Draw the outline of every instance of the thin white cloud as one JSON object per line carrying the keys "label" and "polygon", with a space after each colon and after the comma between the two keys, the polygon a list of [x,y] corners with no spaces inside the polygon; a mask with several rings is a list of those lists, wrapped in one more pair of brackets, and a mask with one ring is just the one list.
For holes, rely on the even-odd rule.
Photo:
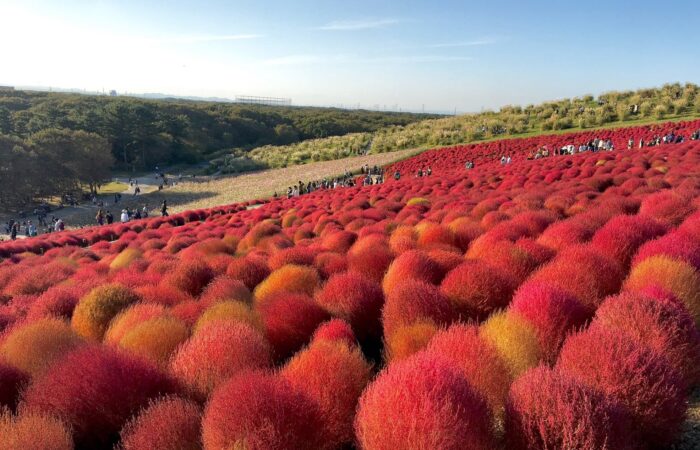
{"label": "thin white cloud", "polygon": [[320,64],[408,64],[473,61],[473,58],[464,56],[419,55],[409,55],[405,56],[393,55],[370,57],[359,57],[347,55],[290,55],[261,61],[265,65],[282,66]]}
{"label": "thin white cloud", "polygon": [[274,58],[273,58],[262,61],[264,65],[282,66],[297,65],[302,65],[323,62],[324,58],[318,55],[290,55]]}
{"label": "thin white cloud", "polygon": [[428,48],[449,48],[472,47],[478,46],[491,45],[497,43],[497,39],[493,38],[484,38],[468,41],[434,44],[426,46]]}
{"label": "thin white cloud", "polygon": [[370,29],[381,28],[400,23],[400,20],[393,18],[384,18],[382,19],[373,19],[351,20],[347,20],[333,21],[316,28],[319,30],[330,31],[352,31]]}
{"label": "thin white cloud", "polygon": [[186,44],[195,43],[220,42],[229,41],[249,40],[263,38],[265,35],[257,34],[239,34],[235,35],[212,35],[190,36],[182,36],[159,38],[154,39],[155,42],[164,43]]}

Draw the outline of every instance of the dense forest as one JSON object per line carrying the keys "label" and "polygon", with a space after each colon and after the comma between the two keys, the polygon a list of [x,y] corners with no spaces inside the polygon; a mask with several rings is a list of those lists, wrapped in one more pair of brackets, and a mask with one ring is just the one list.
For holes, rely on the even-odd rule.
{"label": "dense forest", "polygon": [[541,133],[658,121],[679,118],[700,116],[700,90],[696,84],[666,84],[660,88],[621,92],[608,92],[595,97],[591,95],[524,106],[503,106],[500,110],[420,121],[406,125],[391,125],[372,132],[354,133],[336,137],[309,140],[284,146],[269,145],[257,148],[249,152],[233,154],[214,162],[213,170],[236,172],[254,165],[265,167],[282,167],[316,161],[342,158],[356,153],[358,148],[371,153],[379,153],[405,149],[445,146],[496,138]]}
{"label": "dense forest", "polygon": [[0,135],[28,141],[36,134],[45,130],[58,129],[94,133],[106,139],[110,146],[116,169],[149,169],[159,164],[195,163],[233,152],[243,152],[262,145],[286,145],[306,140],[362,132],[372,132],[391,125],[404,125],[435,116],[417,114],[334,109],[330,108],[265,106],[179,100],[149,100],[131,97],[113,97],[27,91],[0,91]]}

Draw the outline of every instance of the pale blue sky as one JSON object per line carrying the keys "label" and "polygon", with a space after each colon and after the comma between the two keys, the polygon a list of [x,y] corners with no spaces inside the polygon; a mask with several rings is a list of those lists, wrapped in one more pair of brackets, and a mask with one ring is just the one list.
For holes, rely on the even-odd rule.
{"label": "pale blue sky", "polygon": [[181,95],[233,97],[238,94],[290,97],[295,104],[348,105],[410,109],[476,111],[512,103],[521,104],[609,90],[657,86],[666,82],[700,82],[700,38],[696,3],[689,1],[640,1],[530,2],[493,0],[485,2],[446,0],[422,1],[327,1],[307,0],[285,1],[21,0],[0,0],[2,56],[0,63],[0,84],[48,86],[94,90],[113,89],[137,93],[157,92]]}

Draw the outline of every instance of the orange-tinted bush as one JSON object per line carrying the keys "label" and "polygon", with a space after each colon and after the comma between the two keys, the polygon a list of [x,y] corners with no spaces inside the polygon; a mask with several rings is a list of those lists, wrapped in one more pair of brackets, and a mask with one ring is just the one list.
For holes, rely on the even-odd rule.
{"label": "orange-tinted bush", "polygon": [[700,276],[691,266],[686,263],[663,256],[652,256],[637,264],[631,271],[624,285],[625,290],[634,291],[639,291],[647,287],[656,285],[672,293],[683,302],[694,318],[696,323],[700,325]]}
{"label": "orange-tinted bush", "polygon": [[254,293],[257,302],[263,301],[265,298],[277,293],[297,293],[312,296],[320,281],[318,274],[315,268],[302,266],[288,265],[274,271],[262,282],[257,286]]}
{"label": "orange-tinted bush", "polygon": [[501,357],[496,348],[480,335],[478,327],[472,325],[456,324],[435,334],[428,346],[426,351],[447,358],[458,366],[471,385],[488,403],[493,414],[498,415],[502,412],[511,382],[513,378],[505,362]]}
{"label": "orange-tinted bush", "polygon": [[322,420],[326,429],[327,443],[330,448],[340,448],[344,445],[350,444],[354,441],[353,422],[358,400],[370,378],[370,365],[364,358],[359,348],[347,346],[340,342],[324,341],[314,341],[308,348],[296,354],[281,371],[281,376],[289,381],[296,388],[305,393],[319,405]]}
{"label": "orange-tinted bush", "polygon": [[385,356],[387,360],[393,362],[404,359],[422,350],[427,346],[431,339],[437,332],[438,328],[432,321],[426,320],[419,320],[399,327],[385,338]]}
{"label": "orange-tinted bush", "polygon": [[189,328],[184,322],[176,318],[168,316],[163,316],[150,319],[140,323],[126,333],[119,342],[119,346],[134,354],[141,356],[155,363],[162,364],[166,364],[171,355],[178,346],[188,338],[189,334]]}
{"label": "orange-tinted bush", "polygon": [[30,413],[17,416],[13,416],[5,412],[0,411],[0,449],[5,450],[39,449],[44,450],[72,450],[74,447],[70,429],[60,421],[50,416]]}
{"label": "orange-tinted bush", "polygon": [[262,330],[262,324],[258,316],[255,311],[251,309],[248,305],[241,302],[233,301],[225,301],[214,304],[203,312],[193,327],[193,333],[197,333],[204,328],[211,324],[222,323],[231,323],[240,322],[245,323],[257,329]]}
{"label": "orange-tinted bush", "polygon": [[94,340],[101,340],[112,318],[125,308],[139,300],[138,296],[131,290],[119,284],[107,284],[96,288],[80,300],[74,311],[71,322],[73,329],[80,335],[86,338]]}
{"label": "orange-tinted bush", "polygon": [[104,335],[104,342],[111,344],[118,344],[124,336],[135,327],[141,323],[148,320],[166,315],[166,308],[158,304],[150,304],[136,303],[126,308],[116,315],[111,321]]}
{"label": "orange-tinted bush", "polygon": [[173,356],[171,362],[171,371],[200,398],[206,397],[216,387],[235,374],[241,371],[269,367],[271,363],[270,349],[268,344],[260,333],[248,325],[239,323],[233,324],[224,323],[220,324],[212,324],[193,336],[181,346]]}
{"label": "orange-tinted bush", "polygon": [[0,354],[5,361],[33,377],[40,375],[55,361],[82,344],[83,340],[73,331],[67,323],[59,319],[51,318],[46,318],[25,324],[14,329],[10,333],[5,339],[0,350]]}
{"label": "orange-tinted bush", "polygon": [[422,449],[493,449],[495,444],[491,432],[487,403],[473,389],[458,367],[445,359],[433,354],[421,354],[388,366],[367,388],[361,397],[355,423],[356,433],[360,448],[367,450]]}

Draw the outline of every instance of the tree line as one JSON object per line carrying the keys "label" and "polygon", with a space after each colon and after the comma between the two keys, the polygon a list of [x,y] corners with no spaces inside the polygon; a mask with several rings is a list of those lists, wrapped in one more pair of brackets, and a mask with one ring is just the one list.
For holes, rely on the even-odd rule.
{"label": "tree line", "polygon": [[131,97],[117,97],[26,91],[0,92],[0,135],[9,136],[28,142],[37,134],[47,130],[58,129],[83,132],[100,136],[107,141],[116,167],[122,169],[149,170],[158,165],[189,164],[207,160],[233,152],[245,152],[263,145],[286,145],[311,139],[343,135],[349,133],[375,131],[391,125],[403,125],[434,116],[417,114],[381,112],[358,110],[351,111],[329,108],[265,106],[179,100],[150,100]]}

